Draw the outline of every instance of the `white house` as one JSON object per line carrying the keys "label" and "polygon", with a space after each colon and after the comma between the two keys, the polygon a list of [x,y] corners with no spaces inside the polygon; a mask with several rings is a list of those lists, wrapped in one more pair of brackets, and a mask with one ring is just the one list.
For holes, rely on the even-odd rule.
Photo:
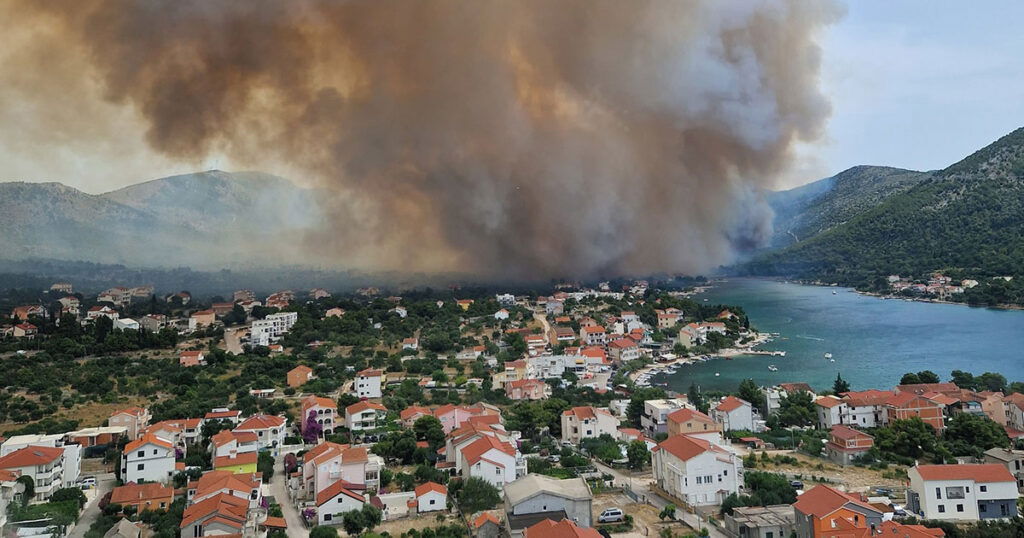
{"label": "white house", "polygon": [[172,479],[175,472],[175,450],[172,443],[153,434],[147,434],[140,438],[126,445],[123,452],[121,464],[121,477],[124,482],[156,482],[167,483]]}
{"label": "white house", "polygon": [[582,439],[599,437],[604,433],[616,437],[618,433],[619,421],[606,409],[586,406],[584,407],[574,407],[563,412],[561,416],[561,425],[562,441],[578,445]]}
{"label": "white house", "polygon": [[250,432],[256,434],[257,438],[257,446],[259,451],[270,451],[273,456],[277,456],[281,447],[284,443],[285,432],[286,428],[286,421],[283,417],[258,414],[260,415],[254,415],[243,421],[236,427],[232,431],[236,433]]}
{"label": "white house", "polygon": [[462,448],[461,453],[462,457],[460,473],[464,479],[475,477],[481,478],[498,488],[502,488],[506,484],[515,480],[519,477],[517,473],[521,457],[511,443],[499,439],[495,436],[484,435]]}
{"label": "white house", "polygon": [[330,442],[322,442],[302,456],[302,470],[301,485],[295,485],[303,490],[302,497],[313,498],[333,483],[341,480],[349,484],[360,484],[370,488],[376,488],[379,483],[379,474],[385,465],[383,458],[367,451],[366,447],[351,447]]}
{"label": "white house", "polygon": [[818,397],[814,402],[819,426],[822,429],[830,430],[834,426],[842,424],[843,417],[849,413],[845,401],[832,395]]}
{"label": "white house", "polygon": [[713,505],[721,504],[729,494],[738,493],[742,490],[743,478],[742,458],[722,447],[705,440],[683,434],[679,434],[668,438],[652,450],[652,466],[654,477],[659,487],[674,496],[696,506]]}
{"label": "white house", "polygon": [[1015,478],[1003,464],[955,464],[951,465],[919,465],[909,469],[910,486],[907,492],[907,510],[925,519],[939,520],[974,521],[985,519],[1008,519],[1017,516],[1017,501],[1018,495]]}
{"label": "white house", "polygon": [[387,412],[387,408],[380,404],[372,402],[364,401],[346,407],[345,412],[346,426],[350,431],[373,430],[378,427],[378,422]]}
{"label": "white house", "polygon": [[418,513],[423,513],[433,511],[447,510],[447,488],[443,485],[432,482],[427,482],[417,487],[414,490]]}
{"label": "white house", "polygon": [[317,517],[320,525],[334,525],[340,523],[343,513],[355,510],[360,510],[365,503],[364,496],[345,488],[346,482],[339,480],[316,495]]}
{"label": "white house", "polygon": [[502,308],[494,314],[494,319],[499,320],[507,320],[509,317],[509,311],[503,308]]}
{"label": "white house", "polygon": [[711,417],[718,423],[722,425],[724,431],[734,431],[738,430],[755,431],[754,418],[754,412],[752,404],[746,401],[733,396],[727,396],[720,401],[718,405],[711,410]]}
{"label": "white house", "polygon": [[641,428],[648,435],[652,437],[659,433],[667,433],[667,416],[674,411],[684,408],[687,404],[687,400],[683,398],[676,398],[674,399],[666,399],[648,400],[644,402],[644,410],[641,416]]}
{"label": "white house", "polygon": [[382,398],[382,382],[384,375],[383,370],[371,369],[364,369],[358,373],[353,385],[356,397],[363,399]]}
{"label": "white house", "polygon": [[30,476],[34,479],[35,491],[34,500],[43,501],[49,499],[53,492],[66,486],[63,476],[63,466],[64,452],[62,448],[41,446],[30,446],[19,449],[0,457],[0,470],[16,472],[23,476]]}

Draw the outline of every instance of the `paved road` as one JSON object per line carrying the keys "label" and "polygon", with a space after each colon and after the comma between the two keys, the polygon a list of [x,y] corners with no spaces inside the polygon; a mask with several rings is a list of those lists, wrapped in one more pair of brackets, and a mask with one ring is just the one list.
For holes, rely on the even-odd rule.
{"label": "paved road", "polygon": [[86,533],[99,516],[100,512],[98,505],[99,500],[114,488],[115,476],[113,473],[101,473],[95,475],[97,482],[97,487],[86,491],[88,500],[81,516],[73,529],[68,535],[71,538],[84,538]]}
{"label": "paved road", "polygon": [[275,470],[274,475],[270,482],[270,493],[281,507],[285,519],[287,524],[287,535],[290,537],[309,537],[309,531],[303,524],[300,513],[295,507],[288,495],[286,483],[287,479],[284,469],[282,456],[275,459]]}
{"label": "paved road", "polygon": [[[613,476],[614,483],[630,489],[641,497],[641,501],[645,501],[659,509],[673,503],[651,490],[650,486],[653,481],[649,476],[633,477],[627,471],[623,471],[609,467],[596,460],[592,460],[597,469]],[[708,525],[700,520],[697,515],[681,509],[676,509],[676,518],[694,529],[708,528],[710,538],[730,538],[715,527]]]}

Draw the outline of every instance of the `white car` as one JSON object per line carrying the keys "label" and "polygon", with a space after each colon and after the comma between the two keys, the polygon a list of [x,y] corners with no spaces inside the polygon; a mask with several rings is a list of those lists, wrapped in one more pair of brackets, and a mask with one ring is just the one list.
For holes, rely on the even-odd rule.
{"label": "white car", "polygon": [[97,483],[96,478],[91,476],[80,478],[79,483],[81,489],[90,489],[96,487]]}
{"label": "white car", "polygon": [[598,518],[598,523],[609,523],[620,522],[625,519],[624,513],[621,509],[616,507],[617,508],[609,508],[602,511]]}

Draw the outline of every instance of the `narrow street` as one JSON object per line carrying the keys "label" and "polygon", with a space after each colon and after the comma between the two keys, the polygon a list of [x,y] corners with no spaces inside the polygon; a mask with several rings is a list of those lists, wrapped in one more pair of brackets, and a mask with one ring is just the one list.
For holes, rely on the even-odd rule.
{"label": "narrow street", "polygon": [[97,487],[86,491],[87,498],[87,502],[83,511],[74,527],[68,535],[71,538],[84,538],[86,533],[99,516],[100,512],[98,505],[100,499],[114,488],[115,476],[113,473],[101,473],[95,475],[97,482]]}
{"label": "narrow street", "polygon": [[287,490],[287,477],[285,473],[282,456],[275,459],[275,471],[269,485],[270,494],[281,507],[285,519],[287,524],[287,535],[290,537],[309,537],[309,531],[304,525],[302,521],[301,515],[289,498]]}
{"label": "narrow street", "polygon": [[[631,490],[640,496],[640,501],[649,503],[660,510],[672,502],[662,497],[650,488],[652,480],[649,476],[635,477],[626,472],[609,467],[596,460],[592,460],[595,467],[602,472],[612,475],[614,484]],[[717,528],[702,522],[698,516],[681,508],[677,507],[676,514],[676,519],[682,521],[695,530],[702,528],[708,529],[710,538],[728,538],[728,536]]]}

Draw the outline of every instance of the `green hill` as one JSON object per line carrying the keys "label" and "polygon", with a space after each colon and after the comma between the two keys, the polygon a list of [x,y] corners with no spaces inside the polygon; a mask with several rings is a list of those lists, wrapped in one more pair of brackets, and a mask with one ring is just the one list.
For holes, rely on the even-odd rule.
{"label": "green hill", "polygon": [[821,233],[781,249],[759,255],[741,269],[748,274],[785,276],[867,286],[879,276],[888,274],[917,275],[936,270],[953,270],[974,276],[1017,275],[1024,273],[1024,131],[1022,127],[944,170],[935,172],[909,188],[885,198],[880,203]]}

